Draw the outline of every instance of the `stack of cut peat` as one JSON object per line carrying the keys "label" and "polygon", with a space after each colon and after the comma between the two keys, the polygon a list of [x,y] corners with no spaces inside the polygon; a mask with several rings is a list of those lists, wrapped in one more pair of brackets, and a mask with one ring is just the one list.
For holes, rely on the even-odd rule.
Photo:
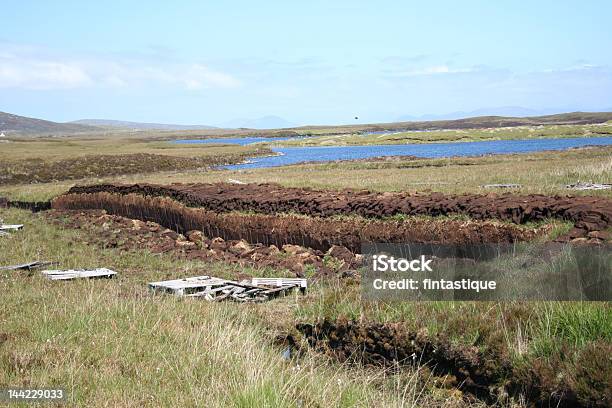
{"label": "stack of cut peat", "polygon": [[327,217],[339,215],[356,215],[368,218],[381,218],[399,214],[436,216],[455,215],[466,215],[476,220],[495,219],[510,221],[516,224],[543,221],[553,218],[574,222],[574,228],[560,239],[567,241],[577,239],[609,240],[607,229],[612,226],[612,199],[601,197],[575,196],[562,196],[498,194],[482,195],[478,194],[446,195],[441,193],[417,194],[402,192],[390,192],[382,193],[358,190],[327,191],[302,188],[287,188],[274,184],[252,184],[240,185],[228,183],[209,184],[176,184],[165,186],[144,184],[126,185],[105,185],[79,186],[71,188],[68,193],[73,194],[104,192],[125,195],[130,193],[154,197],[169,197],[187,206],[204,208],[219,213],[233,211],[247,211],[265,214],[295,213],[318,217]]}

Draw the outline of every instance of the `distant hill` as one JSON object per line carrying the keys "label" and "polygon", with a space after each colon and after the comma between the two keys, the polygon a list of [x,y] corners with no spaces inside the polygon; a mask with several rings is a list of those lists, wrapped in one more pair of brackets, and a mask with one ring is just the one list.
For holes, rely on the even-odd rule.
{"label": "distant hill", "polygon": [[205,125],[184,125],[172,124],[150,123],[146,123],[125,121],[102,119],[84,119],[70,122],[69,123],[94,126],[100,127],[128,129],[133,130],[191,130],[214,129],[217,127]]}
{"label": "distant hill", "polygon": [[307,132],[313,129],[324,129],[333,128],[336,134],[351,132],[394,131],[412,131],[458,129],[471,129],[546,125],[575,125],[604,123],[612,120],[612,112],[573,112],[567,113],[539,116],[523,117],[485,116],[446,120],[430,120],[350,125],[331,126],[327,125],[315,126],[306,126],[290,129],[297,132]]}
{"label": "distant hill", "polygon": [[224,128],[231,128],[235,129],[239,128],[258,129],[276,129],[289,128],[296,125],[288,121],[283,118],[276,116],[264,116],[264,117],[253,119],[236,119],[223,123],[222,126]]}
{"label": "distant hill", "polygon": [[60,123],[44,120],[21,116],[3,112],[0,112],[0,131],[8,135],[12,133],[43,134],[57,134],[76,133],[96,131],[101,129],[96,127],[72,123]]}
{"label": "distant hill", "polygon": [[[223,135],[261,136],[310,134],[314,129],[327,129],[329,134],[339,134],[353,132],[433,130],[490,128],[519,126],[596,124],[612,121],[612,112],[577,112],[538,116],[523,117],[485,116],[446,120],[429,120],[347,125],[327,125],[291,127],[287,121],[277,117],[268,117],[239,123],[246,126],[232,126],[224,129],[205,126],[168,125],[104,120],[88,120],[65,123],[59,123],[0,112],[0,132],[8,136],[12,134],[31,135],[64,135],[118,133],[122,132],[129,133],[135,129],[153,129],[162,132],[183,131],[201,135],[205,134],[218,136]],[[107,123],[131,124],[133,125],[113,126]],[[158,126],[169,126],[164,128]]]}
{"label": "distant hill", "polygon": [[488,116],[519,117],[530,117],[553,114],[559,111],[558,110],[546,109],[538,110],[526,108],[518,106],[505,106],[503,107],[486,108],[465,112],[467,111],[461,111],[444,114],[429,114],[418,116],[405,115],[396,119],[400,122],[415,121],[452,120]]}

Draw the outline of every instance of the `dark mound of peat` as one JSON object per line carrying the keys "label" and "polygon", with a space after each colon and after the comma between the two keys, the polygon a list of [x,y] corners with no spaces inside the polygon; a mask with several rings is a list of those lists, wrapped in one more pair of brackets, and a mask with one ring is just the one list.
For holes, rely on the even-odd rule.
{"label": "dark mound of peat", "polygon": [[482,195],[475,194],[447,195],[441,193],[421,194],[412,194],[404,192],[382,193],[352,190],[326,191],[298,188],[286,188],[273,184],[252,184],[240,185],[225,183],[210,184],[176,184],[165,186],[143,184],[127,185],[108,185],[77,186],[70,189],[69,193],[76,194],[105,192],[124,195],[134,193],[146,196],[172,198],[190,207],[201,207],[215,212],[248,211],[265,214],[294,213],[317,217],[326,217],[342,215],[357,215],[367,218],[391,217],[398,214],[435,216],[454,215],[466,215],[476,220],[496,219],[510,221],[516,224],[521,224],[553,218],[571,221],[575,227],[562,238],[566,240],[582,238],[595,242],[607,240],[606,229],[612,226],[612,199],[597,197],[496,194]]}
{"label": "dark mound of peat", "polygon": [[548,231],[547,227],[527,228],[505,223],[494,223],[486,221],[432,220],[424,219],[394,220],[381,220],[352,217],[341,219],[287,215],[247,214],[239,213],[220,213],[198,208],[190,208],[171,198],[159,197],[149,197],[138,194],[123,195],[114,193],[101,192],[95,193],[66,194],[53,200],[52,205],[54,209],[77,210],[104,209],[110,214],[157,223],[183,234],[193,230],[198,230],[208,237],[220,237],[226,240],[245,240],[250,243],[258,243],[280,247],[287,244],[299,245],[317,250],[326,251],[333,246],[343,246],[355,253],[361,252],[361,242],[433,242],[450,244],[498,243],[530,240]]}

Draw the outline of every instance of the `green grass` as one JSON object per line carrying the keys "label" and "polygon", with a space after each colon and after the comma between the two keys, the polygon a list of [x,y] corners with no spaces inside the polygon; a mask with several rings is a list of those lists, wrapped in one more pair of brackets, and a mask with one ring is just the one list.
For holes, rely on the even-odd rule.
{"label": "green grass", "polygon": [[99,248],[86,243],[87,237],[82,231],[65,229],[47,223],[43,217],[19,210],[0,210],[0,215],[6,222],[23,222],[24,230],[0,239],[0,265],[13,264],[37,259],[58,261],[58,268],[109,267],[121,273],[116,279],[63,282],[48,281],[35,272],[17,271],[3,272],[0,276],[0,376],[0,387],[64,387],[68,392],[68,404],[74,406],[184,406],[293,407],[414,406],[417,400],[419,405],[456,406],[456,400],[447,394],[439,395],[422,394],[425,380],[416,381],[417,371],[406,370],[401,378],[377,369],[366,369],[339,364],[309,352],[297,360],[286,361],[281,356],[282,349],[273,343],[278,329],[293,321],[292,311],[309,298],[296,295],[263,304],[210,303],[151,294],[145,284],[155,280],[200,274],[230,277],[242,269],[229,265],[181,261],[166,255],[154,255],[145,251],[125,252]]}
{"label": "green grass", "polygon": [[443,335],[454,344],[464,346],[478,346],[485,349],[501,347],[509,352],[517,361],[527,354],[530,359],[549,358],[553,351],[564,347],[575,352],[596,341],[612,342],[612,313],[608,302],[522,302],[518,301],[502,302],[364,302],[361,297],[361,287],[356,283],[352,285],[337,282],[323,285],[317,293],[311,296],[310,302],[300,304],[295,313],[297,321],[310,322],[325,318],[332,319],[343,318],[368,321],[401,323],[409,330],[416,332],[425,328],[430,335]]}

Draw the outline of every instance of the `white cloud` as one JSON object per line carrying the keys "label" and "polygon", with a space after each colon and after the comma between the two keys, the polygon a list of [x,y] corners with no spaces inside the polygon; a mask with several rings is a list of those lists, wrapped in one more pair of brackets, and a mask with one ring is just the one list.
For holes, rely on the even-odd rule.
{"label": "white cloud", "polygon": [[232,75],[215,70],[206,65],[198,63],[172,63],[152,64],[151,61],[85,57],[76,59],[47,55],[44,51],[37,52],[29,48],[20,49],[13,46],[4,50],[0,49],[0,88],[16,88],[37,90],[68,89],[87,87],[123,88],[127,87],[174,86],[189,90],[199,90],[213,88],[233,88],[241,86],[241,82]]}
{"label": "white cloud", "polygon": [[91,85],[93,81],[89,74],[80,65],[70,61],[40,60],[34,60],[26,58],[22,58],[9,54],[2,54],[0,57],[0,87],[13,87],[38,90],[57,89],[68,89]]}
{"label": "white cloud", "polygon": [[201,64],[194,64],[186,69],[185,75],[178,74],[178,78],[181,79],[187,88],[194,90],[212,87],[231,88],[237,87],[241,84],[239,81],[230,75],[220,72],[216,72]]}
{"label": "white cloud", "polygon": [[411,70],[403,71],[399,71],[394,74],[394,76],[401,77],[426,76],[444,74],[467,73],[475,71],[473,68],[452,68],[447,65],[435,65]]}

